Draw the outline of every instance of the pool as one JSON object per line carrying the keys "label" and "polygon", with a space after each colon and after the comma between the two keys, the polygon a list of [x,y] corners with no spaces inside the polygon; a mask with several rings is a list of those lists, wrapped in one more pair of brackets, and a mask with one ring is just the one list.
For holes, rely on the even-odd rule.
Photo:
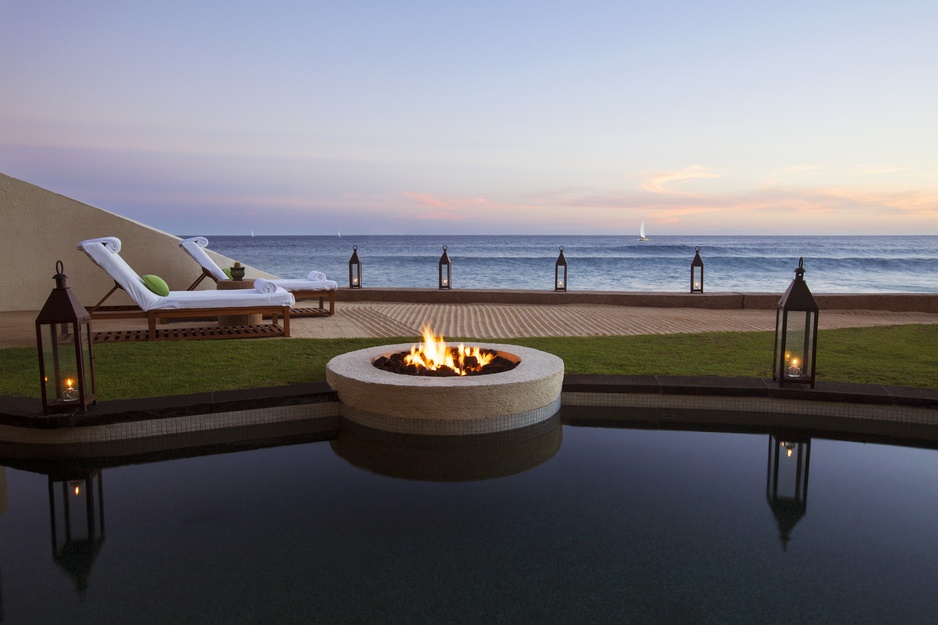
{"label": "pool", "polygon": [[[52,476],[24,463],[0,470],[0,605],[3,623],[675,623],[930,622],[938,611],[938,536],[938,450],[814,437],[807,432],[655,430],[609,416],[591,422],[592,408],[565,409],[551,420],[520,432],[437,440],[348,429],[333,437],[267,439],[251,447],[204,447],[168,454],[76,463],[70,476],[61,471]],[[63,516],[67,506],[75,534],[67,545]],[[94,526],[88,541],[83,536],[89,503]]]}

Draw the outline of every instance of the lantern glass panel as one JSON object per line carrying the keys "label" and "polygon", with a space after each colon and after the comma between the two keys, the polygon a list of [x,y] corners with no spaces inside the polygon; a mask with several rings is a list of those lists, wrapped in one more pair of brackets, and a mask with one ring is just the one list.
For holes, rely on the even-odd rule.
{"label": "lantern glass panel", "polygon": [[703,266],[693,266],[692,269],[692,290],[695,292],[699,292],[702,290],[703,278]]}
{"label": "lantern glass panel", "polygon": [[806,315],[805,320],[805,327],[804,331],[806,339],[805,344],[805,366],[804,368],[806,373],[813,374],[815,367],[814,358],[816,351],[815,345],[816,335],[815,328],[817,324],[816,317],[817,313],[813,311],[809,311]]}
{"label": "lantern glass panel", "polygon": [[786,331],[787,335],[786,346],[786,351],[785,374],[790,377],[800,377],[804,364],[804,350],[805,340],[804,331],[804,324],[806,313],[802,311],[790,311],[788,314]]}
{"label": "lantern glass panel", "polygon": [[88,374],[92,369],[92,354],[91,345],[92,341],[91,328],[90,324],[85,324],[78,327],[77,335],[80,337],[81,357],[83,365],[81,369],[83,377],[83,387],[87,395],[96,396],[95,379]]}
{"label": "lantern glass panel", "polygon": [[773,364],[773,377],[777,379],[783,375],[783,371],[779,370],[779,362],[783,363],[782,369],[784,366],[784,362],[787,361],[787,356],[782,353],[785,348],[785,321],[786,315],[784,309],[778,308],[777,313],[775,357],[775,361]]}
{"label": "lantern glass panel", "polygon": [[786,328],[785,353],[785,367],[783,373],[786,377],[795,378],[806,376],[810,369],[812,354],[811,343],[813,335],[812,326],[813,313],[806,311],[788,311]]}
{"label": "lantern glass panel", "polygon": [[[76,354],[75,337],[72,324],[46,324],[43,333],[47,338],[43,343],[42,349],[44,382],[46,396],[48,403],[73,402],[79,399],[78,384],[78,375],[79,365]],[[90,371],[90,352],[86,361]]]}

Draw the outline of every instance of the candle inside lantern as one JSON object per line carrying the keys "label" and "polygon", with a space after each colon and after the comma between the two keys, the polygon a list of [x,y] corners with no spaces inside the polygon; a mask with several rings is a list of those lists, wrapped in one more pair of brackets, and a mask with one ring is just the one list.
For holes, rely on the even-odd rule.
{"label": "candle inside lantern", "polygon": [[563,288],[564,285],[563,280],[558,280],[557,286],[561,288]]}
{"label": "candle inside lantern", "polygon": [[447,286],[448,285],[448,281],[445,277],[442,281],[443,286]]}
{"label": "candle inside lantern", "polygon": [[802,371],[799,365],[799,360],[796,358],[791,360],[791,363],[787,370],[788,377],[801,377]]}
{"label": "candle inside lantern", "polygon": [[74,380],[71,378],[65,378],[65,388],[63,394],[63,401],[76,401],[79,397],[78,391],[74,385]]}
{"label": "candle inside lantern", "polygon": [[357,285],[358,283],[358,278],[356,277],[354,277],[352,281],[353,285]]}
{"label": "candle inside lantern", "polygon": [[697,281],[695,281],[694,284],[694,288],[695,290],[699,290],[700,288],[700,283]]}

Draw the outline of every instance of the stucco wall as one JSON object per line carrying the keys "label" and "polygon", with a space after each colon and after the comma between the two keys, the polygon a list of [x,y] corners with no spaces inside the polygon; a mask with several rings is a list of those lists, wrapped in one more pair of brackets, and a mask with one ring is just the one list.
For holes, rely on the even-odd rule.
{"label": "stucco wall", "polygon": [[[178,246],[178,237],[0,173],[0,311],[39,310],[54,287],[55,264],[58,259],[63,262],[69,286],[85,306],[94,305],[113,285],[113,280],[75,246],[83,239],[114,235],[122,241],[121,255],[139,275],[154,274],[165,279],[172,290],[185,290],[201,272],[201,268]],[[133,303],[122,291],[114,294],[108,303],[119,304]],[[208,250],[221,267],[230,266],[233,260]],[[269,276],[249,267],[246,276]],[[215,283],[207,278],[199,288],[215,288]]]}

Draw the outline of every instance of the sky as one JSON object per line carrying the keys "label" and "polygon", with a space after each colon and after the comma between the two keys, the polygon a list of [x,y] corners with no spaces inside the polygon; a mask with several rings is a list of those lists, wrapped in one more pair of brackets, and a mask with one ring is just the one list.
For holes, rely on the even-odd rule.
{"label": "sky", "polygon": [[649,235],[738,234],[938,234],[938,1],[740,1],[516,0],[251,1],[0,0],[0,172],[175,234],[636,234],[643,220]]}

